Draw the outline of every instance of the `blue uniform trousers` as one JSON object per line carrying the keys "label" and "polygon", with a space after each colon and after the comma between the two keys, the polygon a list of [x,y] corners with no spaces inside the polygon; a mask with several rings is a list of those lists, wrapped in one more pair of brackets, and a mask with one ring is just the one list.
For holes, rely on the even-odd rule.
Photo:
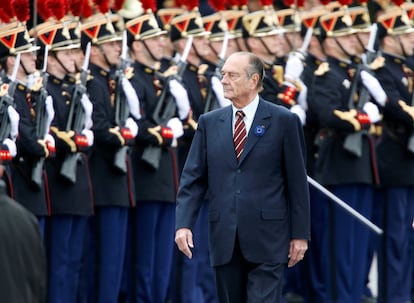
{"label": "blue uniform trousers", "polygon": [[48,259],[48,302],[53,303],[75,303],[77,298],[77,294],[79,283],[82,254],[87,221],[88,217],[84,216],[60,215],[55,215],[50,218],[48,229],[47,245]]}
{"label": "blue uniform trousers", "polygon": [[132,221],[130,235],[131,261],[130,290],[129,298],[131,303],[162,303],[166,302],[169,280],[172,268],[174,243],[175,217],[175,204],[167,202],[153,201],[137,201],[136,207],[131,209],[132,215]]}
{"label": "blue uniform trousers", "polygon": [[411,291],[414,256],[412,248],[413,234],[413,230],[411,226],[414,215],[414,187],[394,187],[384,190],[383,219],[383,223],[384,235],[381,244],[379,256],[379,275],[380,279],[379,290],[379,303],[402,303],[411,302]]}
{"label": "blue uniform trousers", "polygon": [[322,303],[326,302],[326,262],[328,253],[326,249],[323,249],[323,242],[328,231],[327,224],[327,211],[329,204],[333,203],[332,201],[328,201],[324,195],[312,186],[309,187],[310,198],[311,222],[311,239],[308,250],[306,253],[302,266],[305,267],[308,281],[305,282],[308,286],[305,293],[305,301],[309,303]]}
{"label": "blue uniform trousers", "polygon": [[93,295],[96,303],[117,303],[121,284],[122,274],[125,256],[128,219],[128,212],[129,208],[125,207],[106,206],[96,207],[95,213],[94,240],[94,244],[96,252],[94,256],[95,274],[95,280],[92,284],[95,290]]}
{"label": "blue uniform trousers", "polygon": [[[370,230],[363,224],[332,202],[330,202],[328,219],[330,231],[328,237],[324,243],[329,244],[326,248],[328,255],[326,265],[327,275],[327,298],[326,302],[345,303],[353,303],[360,302],[365,288],[365,271],[368,261],[368,243]],[[373,203],[373,187],[369,185],[357,184],[332,186],[331,191],[340,198],[368,219],[371,219]]]}

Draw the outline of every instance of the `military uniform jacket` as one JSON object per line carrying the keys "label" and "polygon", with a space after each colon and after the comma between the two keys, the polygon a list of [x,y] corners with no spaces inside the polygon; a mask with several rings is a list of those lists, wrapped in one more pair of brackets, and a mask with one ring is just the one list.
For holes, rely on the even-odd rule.
{"label": "military uniform jacket", "polygon": [[[190,103],[191,108],[193,112],[193,118],[196,122],[199,116],[204,113],[206,90],[208,86],[207,85],[205,77],[203,77],[203,81],[200,81],[201,79],[198,74],[199,68],[191,64],[188,64],[184,72],[182,77],[184,86],[187,91]],[[188,152],[195,131],[189,130],[191,131],[185,132],[184,136],[180,138],[178,148],[178,160],[180,171],[184,165]]]}
{"label": "military uniform jacket", "polygon": [[308,104],[317,115],[321,129],[317,137],[319,148],[315,166],[315,178],[324,185],[335,185],[353,183],[373,184],[377,177],[373,146],[370,142],[371,138],[367,135],[363,137],[362,157],[358,157],[345,150],[343,146],[346,135],[354,132],[354,126],[348,121],[340,118],[333,112],[336,110],[344,112],[349,111],[349,99],[352,80],[349,75],[350,65],[346,63],[332,58],[328,58],[328,62],[323,65],[315,72],[316,76],[314,80],[312,99],[308,100]]}
{"label": "military uniform jacket", "polygon": [[114,167],[114,155],[121,146],[121,142],[117,136],[109,131],[115,126],[114,103],[110,96],[115,92],[111,91],[109,84],[111,80],[109,71],[104,70],[95,65],[90,64],[90,69],[93,79],[89,80],[87,84],[87,89],[90,99],[93,104],[93,113],[92,117],[93,121],[94,143],[90,158],[90,170],[93,188],[94,202],[96,206],[122,206],[127,207],[133,203],[132,179],[130,173],[126,174]]}
{"label": "military uniform jacket", "polygon": [[[56,156],[46,163],[46,167],[49,183],[52,214],[87,215],[92,214],[93,209],[91,180],[90,180],[87,156],[83,153],[79,153],[79,157],[76,174],[76,183],[74,184],[60,175],[60,170],[63,162],[66,156],[71,153],[69,146],[58,136],[52,132],[54,136],[56,144]],[[63,81],[51,75],[48,80],[48,92],[53,98],[53,103],[55,112],[55,116],[52,125],[60,131],[65,131],[71,100],[71,92],[74,88]]]}
{"label": "military uniform jacket", "polygon": [[376,75],[387,95],[388,100],[383,110],[383,130],[381,138],[377,146],[377,151],[378,163],[381,179],[381,184],[385,186],[410,186],[414,185],[414,154],[408,151],[407,146],[408,140],[413,131],[413,117],[408,114],[398,102],[405,101],[406,104],[412,106],[411,101],[413,90],[413,74],[404,67],[404,60],[390,55],[384,54],[385,60],[384,66],[376,71]]}
{"label": "military uniform jacket", "polygon": [[14,100],[16,105],[16,109],[20,116],[19,125],[19,134],[16,142],[17,148],[17,154],[12,163],[11,172],[11,177],[13,185],[14,198],[36,215],[41,216],[47,215],[49,212],[45,186],[38,188],[32,184],[31,175],[34,163],[40,158],[46,155],[45,151],[42,145],[37,142],[38,139],[36,135],[35,122],[36,114],[30,92],[25,85],[18,84],[15,91]]}
{"label": "military uniform jacket", "polygon": [[157,126],[151,118],[159,99],[157,95],[161,93],[161,87],[158,83],[153,69],[135,61],[134,66],[134,77],[130,80],[136,90],[140,102],[142,117],[139,123],[140,129],[136,139],[136,144],[131,155],[134,175],[135,185],[136,200],[147,201],[160,201],[175,202],[176,190],[178,179],[176,152],[174,148],[168,146],[160,147],[161,151],[161,157],[159,169],[154,168],[142,159],[142,154],[147,146],[151,145],[158,146],[154,139],[153,135],[148,134],[147,128]]}

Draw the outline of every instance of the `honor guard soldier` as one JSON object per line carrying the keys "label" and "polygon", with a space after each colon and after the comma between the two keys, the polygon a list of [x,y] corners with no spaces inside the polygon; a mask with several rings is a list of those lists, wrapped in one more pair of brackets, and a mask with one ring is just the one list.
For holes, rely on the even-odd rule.
{"label": "honor guard soldier", "polygon": [[376,71],[376,75],[387,96],[383,96],[381,87],[377,88],[378,96],[376,100],[382,106],[383,118],[383,131],[377,146],[377,156],[383,194],[383,220],[382,224],[385,233],[382,240],[379,261],[379,275],[380,279],[379,292],[379,302],[395,303],[400,302],[410,302],[411,298],[412,275],[414,258],[412,252],[412,237],[413,231],[410,223],[414,215],[414,194],[413,190],[414,180],[414,154],[412,137],[414,130],[413,89],[413,72],[406,64],[406,58],[413,56],[414,44],[414,30],[411,19],[412,11],[401,8],[394,8],[379,17],[377,21],[379,30],[379,41],[382,52],[385,59],[384,66]]}
{"label": "honor guard soldier", "polygon": [[[322,251],[323,232],[326,228],[326,208],[321,206],[319,201],[321,193],[313,187],[311,185],[309,189],[310,195],[311,217],[311,240],[309,244],[309,249],[304,258],[304,262],[294,267],[289,271],[299,271],[299,276],[297,273],[294,275],[287,274],[287,281],[291,279],[298,288],[294,293],[304,295],[306,302],[323,303],[326,291],[324,274],[325,266],[324,260],[321,259]],[[320,33],[319,18],[328,12],[324,7],[319,7],[312,10],[301,12],[301,34],[304,40],[308,39],[308,35],[311,35],[307,49],[304,54],[304,69],[301,75],[301,79],[308,89],[306,101],[311,99],[313,78],[315,70],[326,60],[324,51],[322,48],[319,37]],[[315,156],[317,149],[314,143],[316,135],[319,129],[317,118],[308,106],[306,113],[306,122],[303,129],[305,138],[307,162],[307,174],[314,178],[314,170]],[[289,300],[289,295],[287,292],[285,296],[287,301]],[[305,278],[306,282],[300,281]],[[292,296],[292,303],[295,296]],[[290,291],[287,287],[286,292]]]}
{"label": "honor guard soldier", "polygon": [[[356,47],[356,31],[352,26],[352,19],[346,7],[338,11],[320,17],[322,45],[327,55],[327,62],[322,63],[316,71],[309,105],[317,116],[320,130],[317,136],[318,150],[315,166],[315,178],[350,206],[367,218],[371,219],[373,203],[373,186],[379,183],[375,159],[374,141],[369,131],[372,124],[380,120],[379,109],[368,99],[359,98],[361,86],[372,89],[355,71],[355,67],[352,62],[352,57],[358,55]],[[328,261],[325,265],[327,291],[325,301],[332,302],[361,302],[365,285],[365,270],[368,261],[368,249],[369,231],[348,214],[334,206],[331,202],[321,197],[319,206],[328,208],[328,219],[329,229],[323,234],[324,244],[322,255]]]}
{"label": "honor guard soldier", "polygon": [[[208,55],[204,57],[204,64],[208,64],[208,68],[205,74],[210,85],[209,85],[206,96],[204,112],[227,106],[231,104],[230,100],[224,98],[223,88],[221,82],[221,68],[226,58],[233,53],[239,51],[234,35],[230,32],[226,18],[232,18],[231,14],[224,15],[224,4],[215,3],[215,7],[217,12],[211,15],[202,18],[205,30],[210,33],[209,38],[209,43],[210,51]],[[212,1],[210,5],[214,5]]]}
{"label": "honor guard soldier", "polygon": [[84,241],[87,228],[88,217],[93,214],[92,188],[89,173],[86,151],[93,143],[93,134],[90,129],[91,125],[92,105],[86,94],[86,83],[80,83],[86,80],[88,72],[87,67],[76,85],[68,82],[69,76],[76,73],[74,53],[73,49],[80,48],[80,41],[74,41],[70,35],[70,26],[77,26],[68,20],[50,20],[35,27],[36,36],[42,49],[48,48],[48,57],[38,56],[39,63],[47,60],[48,83],[47,88],[49,93],[53,98],[55,117],[52,122],[51,131],[56,143],[56,156],[45,164],[49,182],[51,206],[51,215],[47,230],[47,245],[49,278],[48,289],[48,302],[75,302],[78,288]]}
{"label": "honor guard soldier", "polygon": [[[120,288],[126,246],[128,217],[128,208],[134,205],[130,164],[127,154],[128,146],[137,134],[138,129],[135,120],[128,116],[130,102],[134,102],[133,107],[139,106],[137,96],[133,101],[133,90],[124,72],[126,49],[122,48],[120,42],[123,38],[116,34],[113,23],[120,21],[119,16],[108,13],[94,15],[84,21],[81,27],[81,47],[85,52],[90,42],[90,62],[89,67],[92,78],[87,84],[87,91],[93,104],[93,123],[94,143],[89,162],[93,189],[95,212],[95,246],[96,250],[95,261],[96,271],[95,292],[96,302],[116,302]],[[128,93],[124,91],[124,86],[129,88]],[[122,62],[119,61],[122,54]],[[117,69],[119,64],[122,68]]]}
{"label": "honor guard soldier", "polygon": [[300,81],[300,76],[303,70],[303,64],[299,56],[292,56],[292,59],[285,69],[280,65],[275,65],[274,63],[278,57],[282,57],[286,54],[283,46],[284,42],[283,34],[286,30],[279,26],[278,20],[273,9],[266,3],[262,10],[245,15],[242,20],[243,24],[243,35],[247,49],[255,54],[265,62],[265,75],[263,89],[259,95],[273,103],[285,106],[298,115],[303,125],[305,123],[306,113],[305,115],[306,90],[304,84]]}
{"label": "honor guard soldier", "polygon": [[[54,144],[53,137],[48,134],[49,126],[44,124],[42,128],[37,122],[49,123],[53,117],[53,106],[51,98],[47,98],[43,103],[43,110],[39,108],[37,101],[40,94],[39,89],[42,83],[38,87],[34,88],[36,91],[30,89],[31,83],[29,83],[30,75],[36,72],[36,57],[35,52],[39,48],[32,45],[29,39],[29,34],[24,25],[18,25],[1,32],[2,65],[10,76],[16,63],[18,64],[16,77],[17,84],[13,96],[17,112],[20,114],[18,137],[16,142],[17,148],[17,154],[11,166],[11,178],[13,186],[14,199],[15,199],[37,216],[42,227],[42,231],[44,231],[45,218],[49,213],[49,202],[46,193],[46,185],[43,172],[43,163],[44,159],[52,155],[54,151]],[[39,165],[35,179],[32,179],[35,165]],[[40,135],[37,134],[37,125],[45,131]],[[20,55],[20,62],[16,62],[16,55]]]}
{"label": "honor guard soldier", "polygon": [[[202,59],[209,55],[210,49],[208,43],[208,33],[203,26],[202,18],[197,8],[188,3],[187,6],[188,11],[172,19],[170,33],[170,37],[177,53],[183,55],[190,47],[182,76],[182,83],[188,95],[192,112],[187,122],[184,122],[185,135],[179,140],[178,151],[178,160],[180,173],[185,163],[188,151],[193,137],[197,119],[205,111],[205,103],[209,86],[205,73],[208,67],[203,64]],[[177,255],[178,262],[177,269],[177,300],[180,302],[195,302],[200,300],[196,295],[205,296],[214,296],[214,278],[212,270],[209,264],[207,230],[207,202],[204,202],[197,221],[196,229],[200,231],[195,241],[200,244],[193,260],[189,261],[181,254]],[[203,291],[199,291],[204,288],[207,292]]]}
{"label": "honor guard soldier", "polygon": [[[138,122],[140,130],[135,140],[136,144],[131,155],[135,181],[135,193],[136,207],[131,210],[131,261],[130,302],[166,302],[171,273],[173,265],[174,239],[170,235],[174,232],[175,202],[178,179],[178,172],[176,152],[177,139],[183,135],[183,127],[179,116],[184,120],[188,116],[190,107],[188,97],[177,99],[170,93],[169,80],[161,78],[158,70],[163,53],[166,31],[160,28],[154,15],[155,5],[152,1],[141,1],[145,13],[125,23],[128,35],[128,43],[134,74],[131,82],[138,95],[141,107],[139,115],[143,115]],[[187,104],[182,107],[183,102]]]}

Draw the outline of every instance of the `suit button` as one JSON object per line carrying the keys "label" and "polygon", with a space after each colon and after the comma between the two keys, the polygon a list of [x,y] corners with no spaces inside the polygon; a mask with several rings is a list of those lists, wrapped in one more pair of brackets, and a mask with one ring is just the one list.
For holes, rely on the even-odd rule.
{"label": "suit button", "polygon": [[240,194],[241,191],[240,190],[236,190],[236,194]]}
{"label": "suit button", "polygon": [[241,173],[241,169],[239,169],[238,168],[237,173]]}

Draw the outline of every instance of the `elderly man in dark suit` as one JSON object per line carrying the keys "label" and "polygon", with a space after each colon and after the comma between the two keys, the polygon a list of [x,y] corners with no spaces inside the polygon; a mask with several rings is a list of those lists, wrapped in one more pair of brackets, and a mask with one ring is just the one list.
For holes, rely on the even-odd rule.
{"label": "elderly man in dark suit", "polygon": [[298,118],[286,109],[268,102],[258,96],[263,80],[263,62],[251,53],[241,52],[230,55],[222,69],[224,96],[232,101],[232,105],[203,115],[199,118],[197,130],[181,178],[176,211],[176,242],[180,250],[188,257],[192,258],[193,238],[191,230],[195,221],[205,193],[209,191],[209,239],[211,264],[214,268],[220,302],[261,302],[280,302],[283,274],[286,265],[293,266],[302,259],[308,245],[310,230],[309,199],[304,160],[304,143],[301,124]]}

